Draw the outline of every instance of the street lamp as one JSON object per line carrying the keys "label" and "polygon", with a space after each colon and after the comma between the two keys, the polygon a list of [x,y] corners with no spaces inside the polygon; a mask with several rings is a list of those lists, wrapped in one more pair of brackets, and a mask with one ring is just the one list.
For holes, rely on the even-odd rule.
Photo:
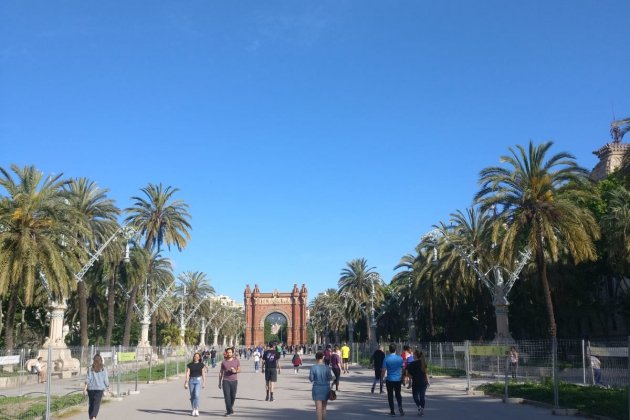
{"label": "street lamp", "polygon": [[409,342],[411,343],[416,341],[416,335],[414,318],[413,313],[412,290],[412,286],[411,277],[410,275],[408,283],[408,295],[409,315],[408,320],[409,338]]}
{"label": "street lamp", "polygon": [[370,327],[370,345],[373,349],[376,345],[377,340],[376,337],[376,328],[375,309],[374,305],[375,295],[375,289],[374,284],[376,281],[380,281],[380,275],[377,273],[370,273],[365,277],[370,281],[371,285],[370,302],[371,306]]}

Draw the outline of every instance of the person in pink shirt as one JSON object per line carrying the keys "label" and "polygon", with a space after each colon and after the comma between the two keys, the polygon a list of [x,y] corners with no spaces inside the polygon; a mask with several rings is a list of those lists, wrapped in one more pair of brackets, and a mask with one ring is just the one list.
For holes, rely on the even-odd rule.
{"label": "person in pink shirt", "polygon": [[230,416],[234,413],[233,408],[236,396],[237,388],[237,375],[240,371],[240,361],[234,357],[234,348],[231,347],[225,350],[225,358],[221,364],[219,376],[219,389],[223,389],[226,411],[226,416]]}

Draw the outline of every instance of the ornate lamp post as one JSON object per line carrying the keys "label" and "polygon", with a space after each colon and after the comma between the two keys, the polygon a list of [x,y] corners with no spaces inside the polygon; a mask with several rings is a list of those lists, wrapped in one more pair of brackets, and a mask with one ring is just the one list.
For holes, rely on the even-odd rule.
{"label": "ornate lamp post", "polygon": [[[464,248],[459,244],[452,241],[447,233],[442,229],[434,229],[422,237],[422,241],[427,240],[431,243],[436,246],[439,239],[442,238],[454,247],[467,264],[476,274],[478,278],[490,292],[493,298],[493,304],[495,311],[497,331],[494,341],[504,342],[513,340],[509,331],[508,310],[509,303],[508,296],[512,288],[520,273],[531,257],[531,251],[527,248],[520,252],[520,260],[516,261],[516,265],[514,269],[511,273],[505,268],[495,264],[485,273],[479,268],[479,260],[473,260],[473,252]],[[434,246],[434,263],[437,263],[437,248]],[[503,277],[504,272],[510,276],[506,282]],[[493,272],[494,282],[488,276],[489,272]]]}
{"label": "ornate lamp post", "polygon": [[408,295],[409,315],[408,319],[409,341],[414,343],[416,340],[416,331],[414,318],[412,294],[412,285],[411,278],[409,278],[408,287]]}
{"label": "ornate lamp post", "polygon": [[371,307],[370,310],[370,344],[371,348],[375,348],[377,342],[376,333],[376,329],[375,308],[374,304],[375,296],[375,289],[374,284],[376,281],[380,281],[380,275],[376,273],[371,273],[366,276],[370,281],[371,285],[370,302]]}

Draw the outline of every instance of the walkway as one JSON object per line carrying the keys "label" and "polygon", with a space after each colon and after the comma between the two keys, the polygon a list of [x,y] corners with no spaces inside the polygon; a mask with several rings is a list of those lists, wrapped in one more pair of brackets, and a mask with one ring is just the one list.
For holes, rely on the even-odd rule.
{"label": "walkway", "polygon": [[[290,355],[281,361],[283,368],[278,380],[274,402],[265,402],[264,375],[253,371],[253,361],[242,360],[242,372],[239,376],[237,397],[232,418],[249,419],[298,419],[303,420],[315,417],[307,368],[314,362],[312,357],[304,357],[305,364],[296,376],[290,366]],[[537,418],[541,419],[553,417],[550,410],[526,405],[505,404],[494,398],[467,395],[464,391],[465,381],[453,379],[434,379],[427,393],[427,406],[424,419],[448,419],[464,417],[468,419],[508,418],[512,420]],[[102,405],[99,419],[145,419],[162,420],[190,416],[189,393],[183,387],[184,377],[167,383],[143,385],[139,388],[140,394],[126,397],[121,401],[113,401]],[[328,404],[328,419],[382,419],[389,414],[386,394],[370,393],[372,371],[352,366],[350,374],[342,376],[338,399]],[[218,368],[210,370],[207,379],[207,387],[202,391],[200,417],[210,417],[223,416],[225,412],[222,393],[218,388]],[[403,403],[407,417],[417,417],[417,412],[409,390],[404,390]],[[85,420],[87,413],[83,412],[63,419]],[[121,389],[133,388],[131,384]]]}

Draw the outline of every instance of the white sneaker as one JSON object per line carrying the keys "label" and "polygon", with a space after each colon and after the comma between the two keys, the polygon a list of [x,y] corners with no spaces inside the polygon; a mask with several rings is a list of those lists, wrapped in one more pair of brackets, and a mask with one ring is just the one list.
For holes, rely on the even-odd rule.
{"label": "white sneaker", "polygon": [[194,409],[192,409],[191,416],[195,416],[195,414],[196,410]]}
{"label": "white sneaker", "polygon": [[199,410],[197,409],[195,409],[195,414],[194,414],[197,418],[199,415]]}

